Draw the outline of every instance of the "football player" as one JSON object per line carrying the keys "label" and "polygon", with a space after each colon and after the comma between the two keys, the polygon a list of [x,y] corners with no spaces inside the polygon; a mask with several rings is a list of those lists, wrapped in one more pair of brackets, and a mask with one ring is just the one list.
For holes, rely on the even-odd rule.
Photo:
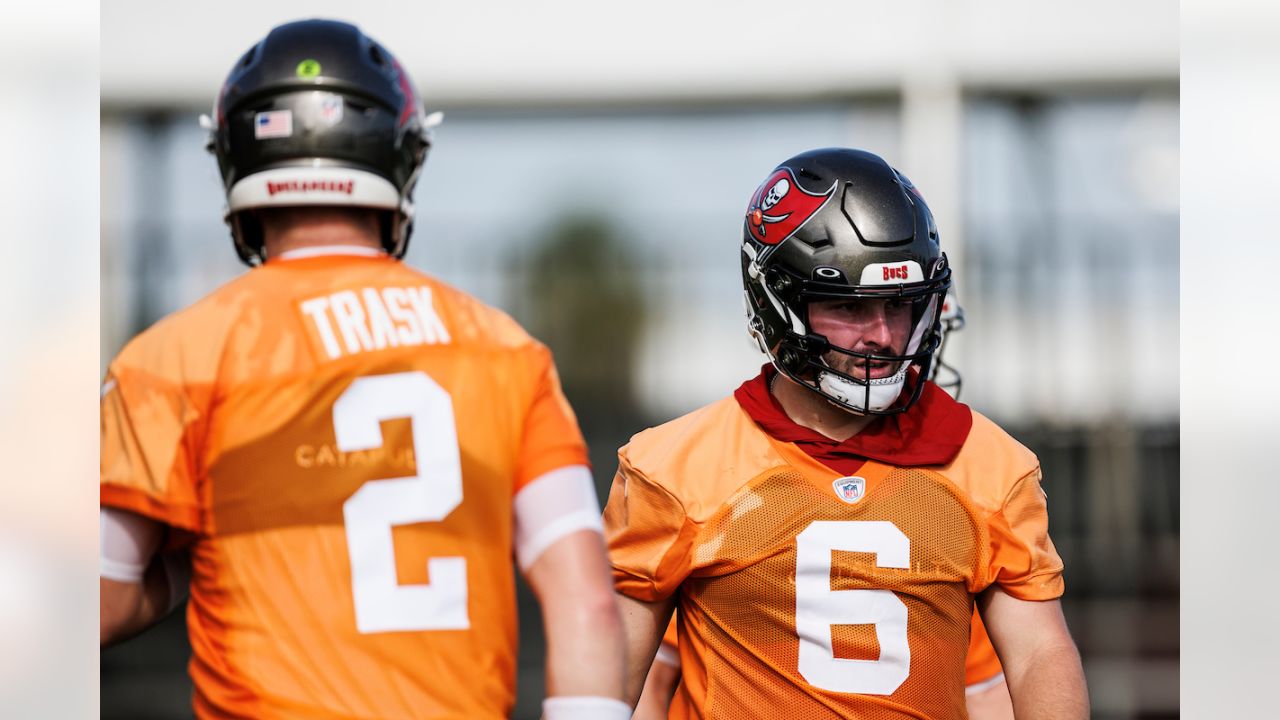
{"label": "football player", "polygon": [[1061,614],[1062,564],[1050,541],[1038,463],[1033,454],[987,420],[927,380],[939,341],[940,313],[952,277],[930,212],[918,190],[880,157],[854,149],[819,149],[779,164],[752,197],[744,226],[742,266],[750,331],[772,361],[732,396],[636,436],[620,452],[620,463],[604,517],[628,645],[627,698],[636,700],[673,608],[679,606],[680,683],[670,709],[670,717],[964,717],[965,661],[975,600],[1005,663],[1014,706],[1021,715],[1042,718],[1087,718],[1088,704],[1079,657]]}
{"label": "football player", "polygon": [[[966,706],[970,720],[1013,720],[1013,711],[1002,667],[983,625],[979,613],[975,610],[971,620],[970,645],[965,664],[965,684]],[[633,720],[658,720],[666,717],[679,679],[680,664],[677,619],[674,615],[663,637],[645,681]],[[962,376],[958,370],[943,360],[949,334],[964,328],[964,312],[952,289],[945,298],[940,318],[940,343],[935,355],[931,380],[958,399],[962,384]]]}
{"label": "football player", "polygon": [[134,338],[110,365],[101,398],[101,634],[104,645],[140,631],[166,613],[187,590],[182,558],[190,557],[188,622],[197,717],[506,718],[514,701],[516,618],[513,558],[540,600],[548,637],[546,718],[624,718],[622,637],[583,438],[561,390],[550,353],[506,315],[401,263],[413,223],[412,190],[431,141],[431,124],[404,68],[387,49],[347,23],[315,20],[279,25],[235,62],[206,123],[227,193],[227,216],[236,251],[252,270]]}

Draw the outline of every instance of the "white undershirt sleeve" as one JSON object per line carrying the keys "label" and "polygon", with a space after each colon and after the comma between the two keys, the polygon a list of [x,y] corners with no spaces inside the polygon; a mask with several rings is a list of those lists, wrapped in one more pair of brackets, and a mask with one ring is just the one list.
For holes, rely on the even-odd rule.
{"label": "white undershirt sleeve", "polygon": [[515,531],[515,551],[521,570],[527,570],[545,550],[558,540],[574,532],[585,529],[603,533],[601,511],[589,468],[582,465],[572,465],[553,470],[534,479],[518,492],[514,499]]}
{"label": "white undershirt sleeve", "polygon": [[162,538],[163,526],[158,522],[134,513],[113,508],[100,508],[100,576],[112,580],[129,583],[138,583],[142,581],[145,572]]}
{"label": "white undershirt sleeve", "polygon": [[632,715],[632,708],[624,702],[611,698],[591,696],[556,696],[543,699],[543,720],[629,720]]}
{"label": "white undershirt sleeve", "polygon": [[988,679],[967,685],[965,690],[966,696],[976,695],[994,687],[1006,679],[1002,671]]}
{"label": "white undershirt sleeve", "polygon": [[655,660],[677,668],[681,668],[681,662],[678,650],[664,642],[660,644],[655,656]]}

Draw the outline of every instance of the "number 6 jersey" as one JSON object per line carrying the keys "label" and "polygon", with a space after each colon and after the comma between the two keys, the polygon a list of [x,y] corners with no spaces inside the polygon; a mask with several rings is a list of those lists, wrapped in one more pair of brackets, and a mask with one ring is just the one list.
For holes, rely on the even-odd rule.
{"label": "number 6 jersey", "polygon": [[[604,516],[617,591],[646,602],[678,594],[682,682],[672,704],[671,718],[964,718],[965,665],[974,595],[994,583],[1023,600],[1048,600],[1062,595],[1061,562],[1048,537],[1045,504],[1036,457],[988,420],[960,405],[931,384],[912,411],[869,427],[862,457],[819,462],[813,449],[775,437],[780,407],[767,409],[770,368],[731,397],[636,436],[620,452],[620,465]],[[932,459],[927,448],[945,429],[957,440]],[[962,432],[935,419],[964,410]]]}
{"label": "number 6 jersey", "polygon": [[513,704],[516,634],[512,548],[526,563],[556,537],[600,522],[581,435],[559,385],[549,352],[503,314],[384,255],[362,256],[305,253],[268,262],[138,336],[112,362],[102,392],[101,503],[157,519],[172,528],[169,548],[190,548],[194,575],[187,617],[193,652],[190,667],[199,717],[505,718]]}

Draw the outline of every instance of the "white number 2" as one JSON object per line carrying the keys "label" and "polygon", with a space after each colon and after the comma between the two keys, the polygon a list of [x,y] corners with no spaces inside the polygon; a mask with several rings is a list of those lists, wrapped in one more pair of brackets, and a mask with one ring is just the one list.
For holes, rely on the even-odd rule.
{"label": "white number 2", "polygon": [[[875,553],[877,567],[909,568],[909,540],[895,525],[886,521],[815,521],[797,536],[796,625],[799,642],[798,671],[810,685],[829,691],[881,695],[892,694],[908,677],[910,670],[910,650],[907,639],[907,607],[892,591],[865,589],[832,591],[831,586],[831,551]],[[878,660],[835,658],[832,645],[831,625],[874,625],[881,653]]]}
{"label": "white number 2", "polygon": [[421,371],[357,378],[334,403],[333,418],[337,448],[344,453],[382,447],[381,421],[408,417],[411,421],[413,450],[417,471],[415,476],[368,481],[343,504],[357,628],[360,633],[468,628],[466,562],[464,557],[436,557],[428,559],[429,584],[399,585],[392,538],[392,526],[442,520],[462,502],[462,475],[452,400],[447,391]]}

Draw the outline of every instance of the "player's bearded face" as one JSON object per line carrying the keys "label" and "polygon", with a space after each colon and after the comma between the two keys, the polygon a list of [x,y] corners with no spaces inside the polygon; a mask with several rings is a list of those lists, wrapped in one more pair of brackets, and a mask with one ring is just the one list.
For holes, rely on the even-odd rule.
{"label": "player's bearded face", "polygon": [[[911,329],[912,308],[910,303],[891,300],[859,298],[815,301],[809,304],[809,323],[815,333],[825,336],[832,345],[859,353],[883,355],[900,355],[904,353]],[[901,361],[869,361],[832,350],[823,355],[824,359],[831,368],[857,379],[877,379],[891,376],[900,368]]]}

